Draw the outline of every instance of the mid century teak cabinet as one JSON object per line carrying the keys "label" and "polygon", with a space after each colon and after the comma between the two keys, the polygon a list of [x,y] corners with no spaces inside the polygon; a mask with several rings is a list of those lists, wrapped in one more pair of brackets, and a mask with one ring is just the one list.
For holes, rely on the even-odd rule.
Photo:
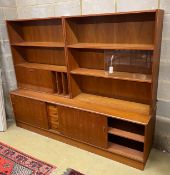
{"label": "mid century teak cabinet", "polygon": [[[152,144],[154,132],[157,92],[162,26],[163,20],[163,10],[151,10],[146,11],[93,15],[63,17],[57,18],[11,20],[7,21],[7,25],[15,69],[18,85],[18,89],[10,93],[17,126],[33,131],[112,159],[139,169],[144,169]],[[116,71],[110,76],[105,73],[104,62],[104,56],[106,51],[115,51],[123,53],[124,55],[138,52],[139,59],[130,59],[129,64],[116,66]],[[151,59],[148,64],[142,54],[150,53]],[[128,62],[125,57],[124,62]]]}

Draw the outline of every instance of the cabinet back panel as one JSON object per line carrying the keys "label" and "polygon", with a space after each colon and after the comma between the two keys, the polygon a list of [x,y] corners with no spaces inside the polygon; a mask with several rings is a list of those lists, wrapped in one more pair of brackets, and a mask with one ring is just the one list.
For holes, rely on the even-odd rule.
{"label": "cabinet back panel", "polygon": [[70,24],[71,29],[67,31],[73,34],[71,35],[75,35],[78,41],[78,42],[87,43],[124,43],[135,44],[133,43],[140,44],[153,44],[154,42],[155,18],[155,13],[147,15],[145,14],[134,14],[136,15],[131,14],[127,15],[109,16],[87,17],[74,18],[68,19]]}
{"label": "cabinet back panel", "polygon": [[82,76],[74,75],[73,78],[82,92],[97,95],[104,96],[108,97],[115,98],[132,101],[143,103],[150,104],[151,89],[151,85],[148,83],[132,82],[120,80],[116,80],[110,79],[101,78],[86,76]]}
{"label": "cabinet back panel", "polygon": [[82,68],[95,69],[99,69],[103,70],[104,68],[104,52],[103,50],[99,50],[83,49],[69,49],[69,59],[72,63],[72,60],[76,62],[78,66],[78,67]]}
{"label": "cabinet back panel", "polygon": [[63,41],[62,23],[61,19],[49,19],[47,20],[26,21],[25,23],[25,21],[13,23],[14,22],[9,22],[9,28],[15,33],[16,33],[15,37],[10,35],[12,43],[13,42],[27,41],[38,42],[63,42],[64,40]]}
{"label": "cabinet back panel", "polygon": [[13,52],[15,65],[16,64],[21,62],[18,59],[18,57],[23,59],[23,61],[25,61],[33,63],[48,64],[53,65],[57,65],[64,66],[66,65],[65,60],[64,49],[62,48],[54,48],[30,47],[13,47]]}
{"label": "cabinet back panel", "polygon": [[144,133],[145,127],[142,125],[141,125],[134,123],[129,122],[117,119],[112,118],[108,118],[108,123],[109,127],[110,127],[126,131],[142,135],[144,135]]}
{"label": "cabinet back panel", "polygon": [[20,66],[15,66],[16,74],[17,79],[19,87],[26,88],[26,89],[30,89],[38,91],[42,91],[52,93],[56,92],[56,89],[54,81],[55,81],[55,76],[52,72],[44,70],[35,69],[27,68]]}
{"label": "cabinet back panel", "polygon": [[32,41],[39,42],[37,41],[52,42],[63,42],[63,36],[62,29],[61,20],[46,20],[42,21],[32,21],[25,23],[23,23],[22,27],[23,33],[23,37],[25,41]]}

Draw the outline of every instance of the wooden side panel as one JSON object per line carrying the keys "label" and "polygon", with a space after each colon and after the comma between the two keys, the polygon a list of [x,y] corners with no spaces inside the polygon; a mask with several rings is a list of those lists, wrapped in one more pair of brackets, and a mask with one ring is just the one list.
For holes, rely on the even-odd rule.
{"label": "wooden side panel", "polygon": [[146,127],[145,128],[145,133],[144,148],[144,160],[146,161],[149,155],[150,151],[152,147],[154,134],[155,125],[156,115],[156,110],[155,110],[152,117],[151,117],[150,121]]}
{"label": "wooden side panel", "polygon": [[62,81],[63,91],[63,95],[68,95],[68,81],[67,74],[65,73],[61,73],[62,77]]}
{"label": "wooden side panel", "polygon": [[104,116],[86,112],[70,108],[64,107],[59,107],[59,121],[60,125],[59,125],[61,133],[62,134],[69,137],[76,139],[80,141],[85,142],[89,144],[95,145],[95,146],[107,148],[107,118]]}
{"label": "wooden side panel", "polygon": [[47,115],[46,106],[45,102],[42,102],[35,100],[23,97],[12,95],[11,94],[11,98],[14,112],[16,120],[17,121],[23,122],[37,127],[48,129]]}
{"label": "wooden side panel", "polygon": [[51,93],[55,93],[56,89],[54,81],[55,81],[55,74],[54,76],[53,72],[49,71],[36,69],[28,68],[23,67],[18,65],[19,66],[15,66],[17,81],[18,81],[18,85],[19,87],[33,90],[46,92]]}
{"label": "wooden side panel", "polygon": [[57,90],[58,94],[63,94],[63,90],[62,81],[62,77],[61,72],[56,72],[56,76]]}
{"label": "wooden side panel", "polygon": [[154,112],[156,106],[157,96],[158,80],[159,71],[160,57],[161,48],[162,34],[163,20],[164,12],[162,10],[158,10],[156,14],[155,31],[155,35],[154,48],[155,46],[153,58],[152,71],[152,83],[153,81],[152,88],[152,111],[150,112]]}

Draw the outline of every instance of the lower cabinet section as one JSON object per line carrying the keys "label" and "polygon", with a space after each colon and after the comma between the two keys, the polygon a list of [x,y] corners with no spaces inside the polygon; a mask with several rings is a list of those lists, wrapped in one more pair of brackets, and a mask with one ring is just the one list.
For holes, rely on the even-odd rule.
{"label": "lower cabinet section", "polygon": [[42,128],[48,129],[47,113],[46,108],[46,103],[31,99],[23,97],[17,96],[13,96],[12,94],[11,98],[13,107],[13,109],[15,116],[16,120],[19,121],[30,124],[31,125]]}
{"label": "lower cabinet section", "polygon": [[100,115],[75,109],[72,108],[62,107],[60,105],[59,110],[59,128],[61,133],[66,136],[94,145],[100,147],[107,148],[107,117]]}
{"label": "lower cabinet section", "polygon": [[[49,102],[44,102],[27,97],[20,96],[16,95],[11,95],[11,99],[15,116],[17,123],[17,125],[22,126],[28,125],[28,127],[34,127],[34,132],[38,129],[42,131],[40,133],[48,132],[50,134],[48,136],[52,135],[56,135],[56,137],[60,137],[61,140],[67,139],[77,143],[74,145],[83,144],[94,149],[99,149],[105,157],[106,154],[110,158],[113,153],[113,159],[130,164],[135,161],[135,162],[141,169],[143,168],[149,154],[152,143],[150,140],[153,134],[154,128],[154,116],[150,119],[148,124],[144,125],[139,123],[134,123],[129,121],[125,121],[120,118],[115,118],[112,116],[106,116],[90,112],[84,111],[80,109],[74,108],[72,106],[66,107],[65,104],[58,104],[56,105]],[[99,153],[98,151],[95,152]]]}

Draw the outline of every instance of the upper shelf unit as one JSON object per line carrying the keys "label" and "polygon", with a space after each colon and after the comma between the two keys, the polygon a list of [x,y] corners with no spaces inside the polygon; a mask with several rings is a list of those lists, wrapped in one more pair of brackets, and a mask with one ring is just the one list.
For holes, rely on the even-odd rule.
{"label": "upper shelf unit", "polygon": [[9,33],[13,33],[14,34],[10,36],[11,45],[14,46],[32,46],[37,47],[35,46],[42,47],[64,47],[64,40],[62,26],[62,19],[60,18],[53,18],[51,19],[28,20],[8,21],[7,20]]}
{"label": "upper shelf unit", "polygon": [[149,11],[151,12],[146,11],[141,13],[121,13],[106,15],[87,16],[71,17],[66,17],[66,40],[68,48],[81,48],[102,49],[113,49],[136,50],[154,50],[154,43],[155,25],[156,11]]}

